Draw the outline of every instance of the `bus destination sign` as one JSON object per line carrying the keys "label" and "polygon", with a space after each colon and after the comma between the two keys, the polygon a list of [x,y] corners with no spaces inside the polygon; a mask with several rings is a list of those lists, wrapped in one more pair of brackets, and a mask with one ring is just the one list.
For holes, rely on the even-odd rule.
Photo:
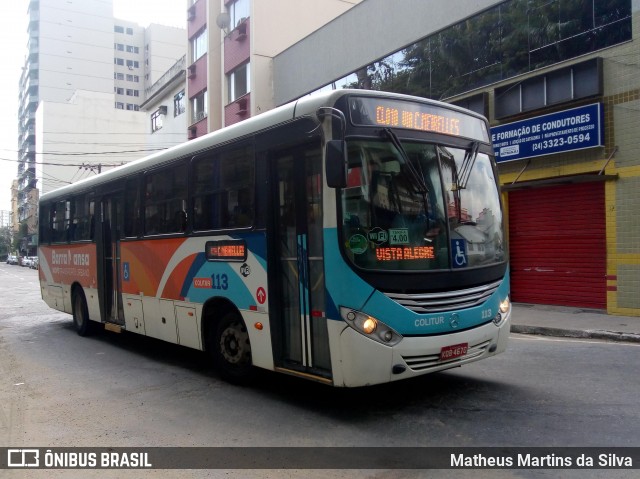
{"label": "bus destination sign", "polygon": [[351,120],[354,125],[365,126],[382,126],[415,130],[465,137],[489,143],[489,137],[486,125],[482,119],[453,110],[434,105],[429,105],[415,102],[377,98],[364,98],[356,97],[350,99]]}
{"label": "bus destination sign", "polygon": [[243,240],[218,240],[214,241],[208,241],[205,246],[206,250],[206,258],[210,261],[233,261],[244,262],[247,258],[247,251],[246,242]]}

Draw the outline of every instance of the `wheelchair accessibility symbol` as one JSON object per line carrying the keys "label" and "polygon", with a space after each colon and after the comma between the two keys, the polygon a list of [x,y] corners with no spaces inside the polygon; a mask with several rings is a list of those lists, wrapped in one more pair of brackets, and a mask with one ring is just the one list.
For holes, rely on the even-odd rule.
{"label": "wheelchair accessibility symbol", "polygon": [[455,239],[451,241],[452,268],[459,268],[464,267],[468,265],[467,256],[467,251],[466,240],[462,239]]}

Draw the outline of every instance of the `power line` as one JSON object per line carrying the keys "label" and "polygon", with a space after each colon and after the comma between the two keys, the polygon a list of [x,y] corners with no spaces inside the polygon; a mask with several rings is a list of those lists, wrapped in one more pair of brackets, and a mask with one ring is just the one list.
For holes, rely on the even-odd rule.
{"label": "power line", "polygon": [[[69,166],[81,168],[89,165],[84,163],[80,164],[60,163],[45,162],[41,162],[35,161],[30,163],[34,163],[38,165],[49,166]],[[102,163],[102,166],[106,166],[110,167],[121,166],[127,162],[122,162],[118,164],[112,164]],[[25,161],[4,158],[0,158],[0,161],[4,161],[17,162],[21,163]]]}

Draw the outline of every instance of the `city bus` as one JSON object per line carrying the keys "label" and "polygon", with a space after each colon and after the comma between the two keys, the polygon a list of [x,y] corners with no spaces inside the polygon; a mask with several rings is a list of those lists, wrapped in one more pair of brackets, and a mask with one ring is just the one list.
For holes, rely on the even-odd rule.
{"label": "city bus", "polygon": [[358,90],[340,90],[310,95],[247,120],[42,195],[39,206],[39,275],[42,298],[50,307],[71,314],[78,334],[84,336],[100,327],[110,331],[135,333],[204,351],[221,378],[246,382],[259,367],[341,387],[365,386],[409,378],[464,365],[505,351],[511,318],[508,258],[499,186],[487,119],[475,113],[443,103],[405,95]]}

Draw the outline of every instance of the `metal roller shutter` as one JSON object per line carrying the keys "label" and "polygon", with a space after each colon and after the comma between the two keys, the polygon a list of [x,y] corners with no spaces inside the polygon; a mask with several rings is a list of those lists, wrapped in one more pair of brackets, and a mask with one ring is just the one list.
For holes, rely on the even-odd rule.
{"label": "metal roller shutter", "polygon": [[509,237],[511,268],[511,288],[513,301],[517,302],[558,305],[604,309],[606,305],[606,240],[604,183],[593,182],[513,191],[509,192]]}

